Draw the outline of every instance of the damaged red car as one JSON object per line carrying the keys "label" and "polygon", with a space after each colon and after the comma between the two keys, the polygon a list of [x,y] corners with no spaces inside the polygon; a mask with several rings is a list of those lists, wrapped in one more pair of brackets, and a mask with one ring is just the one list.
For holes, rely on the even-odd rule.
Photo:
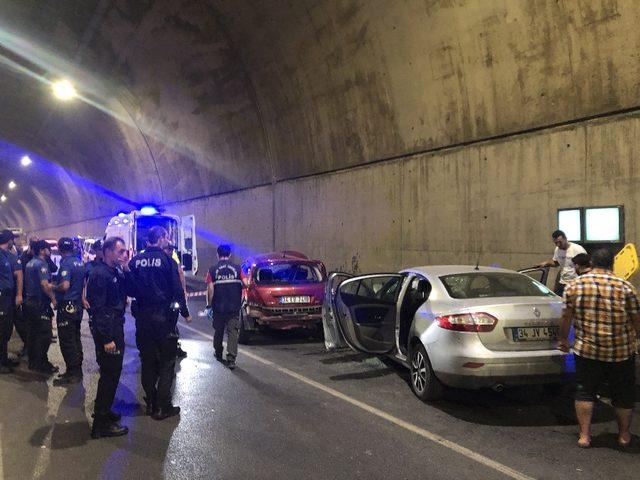
{"label": "damaged red car", "polygon": [[243,304],[241,312],[240,333],[239,342],[247,344],[252,332],[264,328],[283,330],[298,328],[308,329],[319,335],[322,331],[322,306],[324,298],[324,285],[327,275],[325,266],[321,261],[311,260],[303,253],[292,251],[284,251],[264,254],[249,258],[241,265],[243,284]]}

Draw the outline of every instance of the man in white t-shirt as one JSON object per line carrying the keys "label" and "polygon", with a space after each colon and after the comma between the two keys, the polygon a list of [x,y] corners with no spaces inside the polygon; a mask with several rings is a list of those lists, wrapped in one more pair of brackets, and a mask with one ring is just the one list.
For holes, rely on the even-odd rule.
{"label": "man in white t-shirt", "polygon": [[577,244],[568,241],[564,232],[560,230],[557,230],[552,233],[553,242],[556,246],[552,260],[546,261],[538,265],[540,267],[551,267],[556,266],[560,267],[560,280],[556,289],[555,293],[562,296],[565,286],[577,278],[577,274],[572,259],[579,254],[587,254],[586,250],[581,246]]}

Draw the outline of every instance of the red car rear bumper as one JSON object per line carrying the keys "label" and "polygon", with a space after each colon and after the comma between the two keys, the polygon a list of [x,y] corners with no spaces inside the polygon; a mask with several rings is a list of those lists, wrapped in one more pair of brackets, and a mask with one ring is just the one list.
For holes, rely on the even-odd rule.
{"label": "red car rear bumper", "polygon": [[255,306],[247,306],[247,312],[248,316],[255,320],[255,324],[283,330],[297,328],[311,328],[322,321],[322,305],[314,305],[312,306],[261,307]]}

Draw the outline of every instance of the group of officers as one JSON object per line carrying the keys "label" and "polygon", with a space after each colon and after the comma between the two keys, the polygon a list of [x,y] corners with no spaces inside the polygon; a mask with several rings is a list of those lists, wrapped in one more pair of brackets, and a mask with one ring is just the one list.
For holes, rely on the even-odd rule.
{"label": "group of officers", "polygon": [[57,386],[81,382],[83,357],[80,329],[84,309],[88,310],[100,373],[96,395],[91,434],[93,438],[125,435],[129,430],[120,424],[120,415],[111,410],[122,369],[125,346],[124,337],[124,320],[128,297],[134,298],[130,309],[136,324],[136,343],[141,357],[141,382],[145,393],[146,413],[157,421],[179,414],[180,408],[171,404],[178,342],[177,320],[180,314],[187,322],[191,321],[179,265],[173,258],[168,232],[163,227],[152,227],[148,234],[146,250],[131,258],[123,238],[111,237],[94,246],[97,259],[85,264],[76,256],[74,242],[68,237],[57,241],[61,259],[56,283],[52,278],[51,246],[43,240],[31,242],[29,249],[19,257],[15,254],[14,235],[8,229],[0,233],[0,373],[10,373],[19,362],[8,357],[7,348],[14,326],[25,343],[29,369],[50,376],[59,370],[47,358],[52,336],[52,320],[55,309],[59,343],[67,370],[53,381]]}

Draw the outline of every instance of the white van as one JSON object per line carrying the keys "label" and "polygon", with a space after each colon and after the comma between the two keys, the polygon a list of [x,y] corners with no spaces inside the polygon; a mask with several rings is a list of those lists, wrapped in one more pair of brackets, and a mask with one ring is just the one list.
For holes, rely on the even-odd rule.
{"label": "white van", "polygon": [[159,212],[153,208],[143,208],[127,213],[121,213],[111,218],[105,230],[106,237],[117,236],[123,238],[132,256],[145,249],[148,232],[154,226],[164,227],[169,233],[171,243],[177,247],[177,253],[186,276],[187,275],[195,276],[198,269],[198,260],[196,247],[195,216],[191,215],[181,217],[174,215]]}

